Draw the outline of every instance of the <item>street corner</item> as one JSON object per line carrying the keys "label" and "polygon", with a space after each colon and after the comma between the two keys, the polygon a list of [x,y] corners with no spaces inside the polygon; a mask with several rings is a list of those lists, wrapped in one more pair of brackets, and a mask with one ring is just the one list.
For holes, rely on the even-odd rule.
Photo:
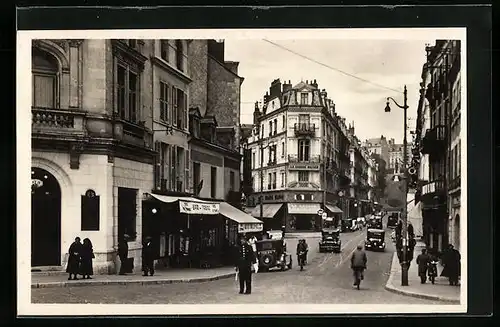
{"label": "street corner", "polygon": [[389,276],[385,286],[385,289],[390,292],[410,297],[418,298],[428,300],[435,300],[446,303],[453,304],[460,304],[460,295],[456,296],[448,296],[440,294],[431,294],[436,292],[436,287],[441,287],[441,285],[436,285],[423,284],[426,286],[434,287],[434,289],[423,289],[424,286],[419,282],[415,280],[409,280],[409,286],[401,286],[400,277],[401,279],[401,270],[399,265],[399,261],[396,253],[394,253]]}

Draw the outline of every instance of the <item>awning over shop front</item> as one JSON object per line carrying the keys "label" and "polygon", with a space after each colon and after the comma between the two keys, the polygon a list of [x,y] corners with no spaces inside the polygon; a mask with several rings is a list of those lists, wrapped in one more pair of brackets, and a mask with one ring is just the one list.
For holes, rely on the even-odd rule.
{"label": "awning over shop front", "polygon": [[317,215],[318,211],[321,209],[320,204],[316,203],[289,203],[288,206],[288,213],[291,214],[312,214]]}
{"label": "awning over shop front", "polygon": [[[263,204],[263,213],[262,218],[273,218],[280,209],[281,208],[283,204]],[[260,217],[260,205],[257,205],[252,211],[251,215],[254,217]]]}
{"label": "awning over shop front", "polygon": [[263,230],[263,223],[259,220],[232,206],[226,202],[222,202],[220,205],[220,214],[238,223],[238,230],[240,233],[253,232],[259,232]]}
{"label": "awning over shop front", "polygon": [[337,206],[327,205],[326,204],[326,208],[333,213],[343,213],[343,211],[339,208]]}
{"label": "awning over shop front", "polygon": [[151,194],[151,196],[160,201],[166,203],[170,203],[179,202],[179,212],[182,213],[189,214],[212,215],[216,215],[220,213],[219,203],[206,201],[190,197],[182,197],[168,196],[155,194]]}
{"label": "awning over shop front", "polygon": [[409,207],[408,215],[408,219],[414,227],[414,235],[418,237],[423,235],[423,225],[422,206],[422,202],[418,202],[418,203],[411,208],[411,210]]}

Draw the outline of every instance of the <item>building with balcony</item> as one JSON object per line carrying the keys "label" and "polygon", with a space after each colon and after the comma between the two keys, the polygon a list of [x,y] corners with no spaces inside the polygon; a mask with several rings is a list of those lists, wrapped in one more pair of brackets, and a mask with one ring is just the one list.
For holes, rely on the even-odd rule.
{"label": "building with balcony", "polygon": [[284,225],[286,231],[299,230],[319,230],[322,225],[321,217],[317,214],[320,209],[324,209],[328,215],[341,217],[342,211],[339,207],[339,192],[349,184],[345,179],[350,180],[348,174],[347,139],[344,119],[336,114],[333,102],[327,98],[326,90],[320,90],[316,81],[305,81],[293,86],[290,82],[282,84],[279,79],[273,81],[268,92],[264,97],[263,105],[256,103],[254,114],[254,131],[247,144],[250,151],[254,194],[248,198],[248,202],[253,216],[262,219],[266,229],[279,229]]}
{"label": "building with balcony", "polygon": [[[241,205],[240,177],[241,155],[234,135],[239,135],[239,125],[233,118],[239,116],[239,92],[242,78],[236,75],[235,62],[227,64],[215,59],[215,50],[223,51],[222,43],[211,40],[183,40],[174,42],[166,40],[167,51],[159,43],[161,51],[171,53],[181,45],[184,50],[183,61],[186,65],[180,68],[186,77],[177,72],[177,80],[169,80],[159,71],[153,75],[159,78],[159,101],[154,113],[156,117],[170,117],[165,112],[182,110],[182,122],[167,120],[155,132],[158,155],[155,166],[155,190],[148,199],[144,228],[158,246],[157,251],[158,264],[169,267],[212,267],[231,263],[231,252],[238,241],[238,233],[262,230],[262,223],[239,209]],[[176,89],[182,88],[184,102],[179,102],[179,92],[163,88],[164,84],[175,85]],[[160,68],[172,69],[167,58]],[[176,151],[168,151],[176,143]],[[219,116],[225,125],[220,128]],[[179,63],[179,59],[173,59],[172,63]],[[220,99],[230,99],[226,103]],[[212,44],[218,45],[214,50]],[[177,47],[172,50],[173,43]],[[184,121],[184,113],[188,115]]]}
{"label": "building with balcony", "polygon": [[359,139],[356,137],[354,123],[349,125],[348,133],[350,140],[349,156],[350,158],[350,181],[349,190],[350,204],[347,215],[350,218],[362,217],[372,212],[372,202],[369,197],[371,189],[369,182],[369,169],[371,162],[367,149],[363,147]]}
{"label": "building with balcony", "polygon": [[450,242],[459,248],[460,244],[460,104],[460,41],[437,40],[435,45],[426,47],[427,55],[427,61],[424,65],[422,75],[422,88],[417,117],[416,142],[420,151],[420,155],[416,154],[418,169],[417,198],[422,202],[423,230],[425,240],[428,246],[436,252],[441,252]]}
{"label": "building with balcony", "polygon": [[32,259],[31,264],[34,269],[43,269],[48,266],[64,269],[67,261],[67,250],[75,237],[88,238],[92,241],[95,254],[94,269],[96,273],[114,273],[119,263],[116,254],[118,239],[126,233],[129,237],[129,255],[134,261],[136,270],[141,259],[142,221],[142,206],[143,194],[153,189],[153,163],[155,156],[153,138],[154,123],[150,105],[153,101],[153,95],[150,91],[153,71],[154,43],[146,40],[107,40],[103,39],[69,40],[65,39],[51,40],[38,39],[32,42]]}
{"label": "building with balcony", "polygon": [[386,163],[389,162],[389,144],[387,138],[383,135],[381,135],[380,138],[374,138],[368,139],[363,142],[362,141],[362,146],[367,149],[370,154],[374,154],[380,156]]}
{"label": "building with balcony", "polygon": [[[387,168],[389,174],[397,174],[401,173],[404,161],[404,153],[403,148],[404,148],[403,144],[396,144],[393,138],[388,141],[388,161],[385,161],[389,164]],[[411,158],[412,153],[411,150],[412,146],[411,142],[407,142],[407,159]]]}

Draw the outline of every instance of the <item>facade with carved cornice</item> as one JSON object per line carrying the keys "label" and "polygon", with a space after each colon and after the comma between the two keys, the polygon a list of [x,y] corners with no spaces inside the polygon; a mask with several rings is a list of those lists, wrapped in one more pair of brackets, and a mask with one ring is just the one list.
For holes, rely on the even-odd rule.
{"label": "facade with carved cornice", "polygon": [[263,105],[256,103],[254,115],[254,131],[248,142],[248,150],[251,155],[252,176],[254,193],[249,197],[249,205],[253,216],[262,219],[267,229],[278,229],[285,225],[286,231],[301,230],[319,230],[324,222],[317,212],[322,208],[328,216],[341,219],[343,202],[339,199],[348,191],[349,179],[348,139],[346,135],[345,120],[336,114],[333,102],[328,98],[325,90],[320,90],[315,80],[302,82],[294,86],[290,82],[282,84],[280,80],[274,80],[265,96]]}
{"label": "facade with carved cornice", "polygon": [[[95,255],[94,273],[115,273],[121,264],[116,255],[118,239],[127,234],[129,257],[134,261],[133,270],[140,270],[143,231],[142,224],[144,195],[158,188],[163,181],[166,188],[185,191],[189,187],[186,173],[188,126],[187,96],[190,79],[187,67],[187,40],[165,40],[101,39],[63,40],[34,40],[32,47],[32,204],[32,267],[54,266],[64,268],[67,261],[67,251],[76,236],[92,240]],[[163,171],[165,178],[155,183],[154,164],[157,157],[155,141],[167,144],[169,148],[163,152],[171,163],[172,171]]]}

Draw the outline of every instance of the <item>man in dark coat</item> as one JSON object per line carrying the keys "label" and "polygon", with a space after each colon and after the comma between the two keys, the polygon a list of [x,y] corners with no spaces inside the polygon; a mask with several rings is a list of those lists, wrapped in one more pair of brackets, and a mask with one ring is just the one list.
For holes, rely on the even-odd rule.
{"label": "man in dark coat", "polygon": [[460,274],[460,270],[461,256],[459,252],[450,244],[448,249],[443,253],[442,260],[444,267],[443,272],[442,270],[441,276],[448,277],[450,285],[458,286],[458,282]]}
{"label": "man in dark coat", "polygon": [[142,264],[143,276],[148,276],[148,272],[152,277],[154,274],[154,250],[152,244],[152,238],[148,236],[147,236],[143,244],[142,257]]}
{"label": "man in dark coat", "polygon": [[126,234],[121,237],[120,237],[118,245],[118,254],[121,263],[120,268],[119,274],[121,275],[125,275],[126,271],[126,267],[128,256],[128,249],[127,236]]}
{"label": "man in dark coat", "polygon": [[[68,281],[72,279],[77,280],[77,276],[80,272],[80,268],[82,249],[82,245],[80,237],[76,237],[74,242],[70,245],[68,252],[69,256],[68,257],[68,262],[66,272],[69,273]],[[71,278],[72,276],[73,274],[73,278]]]}
{"label": "man in dark coat", "polygon": [[356,250],[354,252],[351,257],[351,268],[353,271],[354,278],[354,282],[353,286],[357,287],[359,290],[359,280],[363,280],[364,276],[363,275],[363,271],[366,269],[367,257],[362,245],[358,245]]}
{"label": "man in dark coat", "polygon": [[426,282],[427,278],[427,271],[431,258],[427,253],[427,249],[423,248],[422,253],[417,256],[416,261],[416,262],[418,266],[418,274],[421,280],[422,285]]}
{"label": "man in dark coat", "polygon": [[236,265],[236,269],[238,273],[239,282],[240,288],[240,294],[251,294],[252,272],[252,264],[256,263],[256,255],[244,236],[241,236],[240,241],[240,246],[237,247]]}

